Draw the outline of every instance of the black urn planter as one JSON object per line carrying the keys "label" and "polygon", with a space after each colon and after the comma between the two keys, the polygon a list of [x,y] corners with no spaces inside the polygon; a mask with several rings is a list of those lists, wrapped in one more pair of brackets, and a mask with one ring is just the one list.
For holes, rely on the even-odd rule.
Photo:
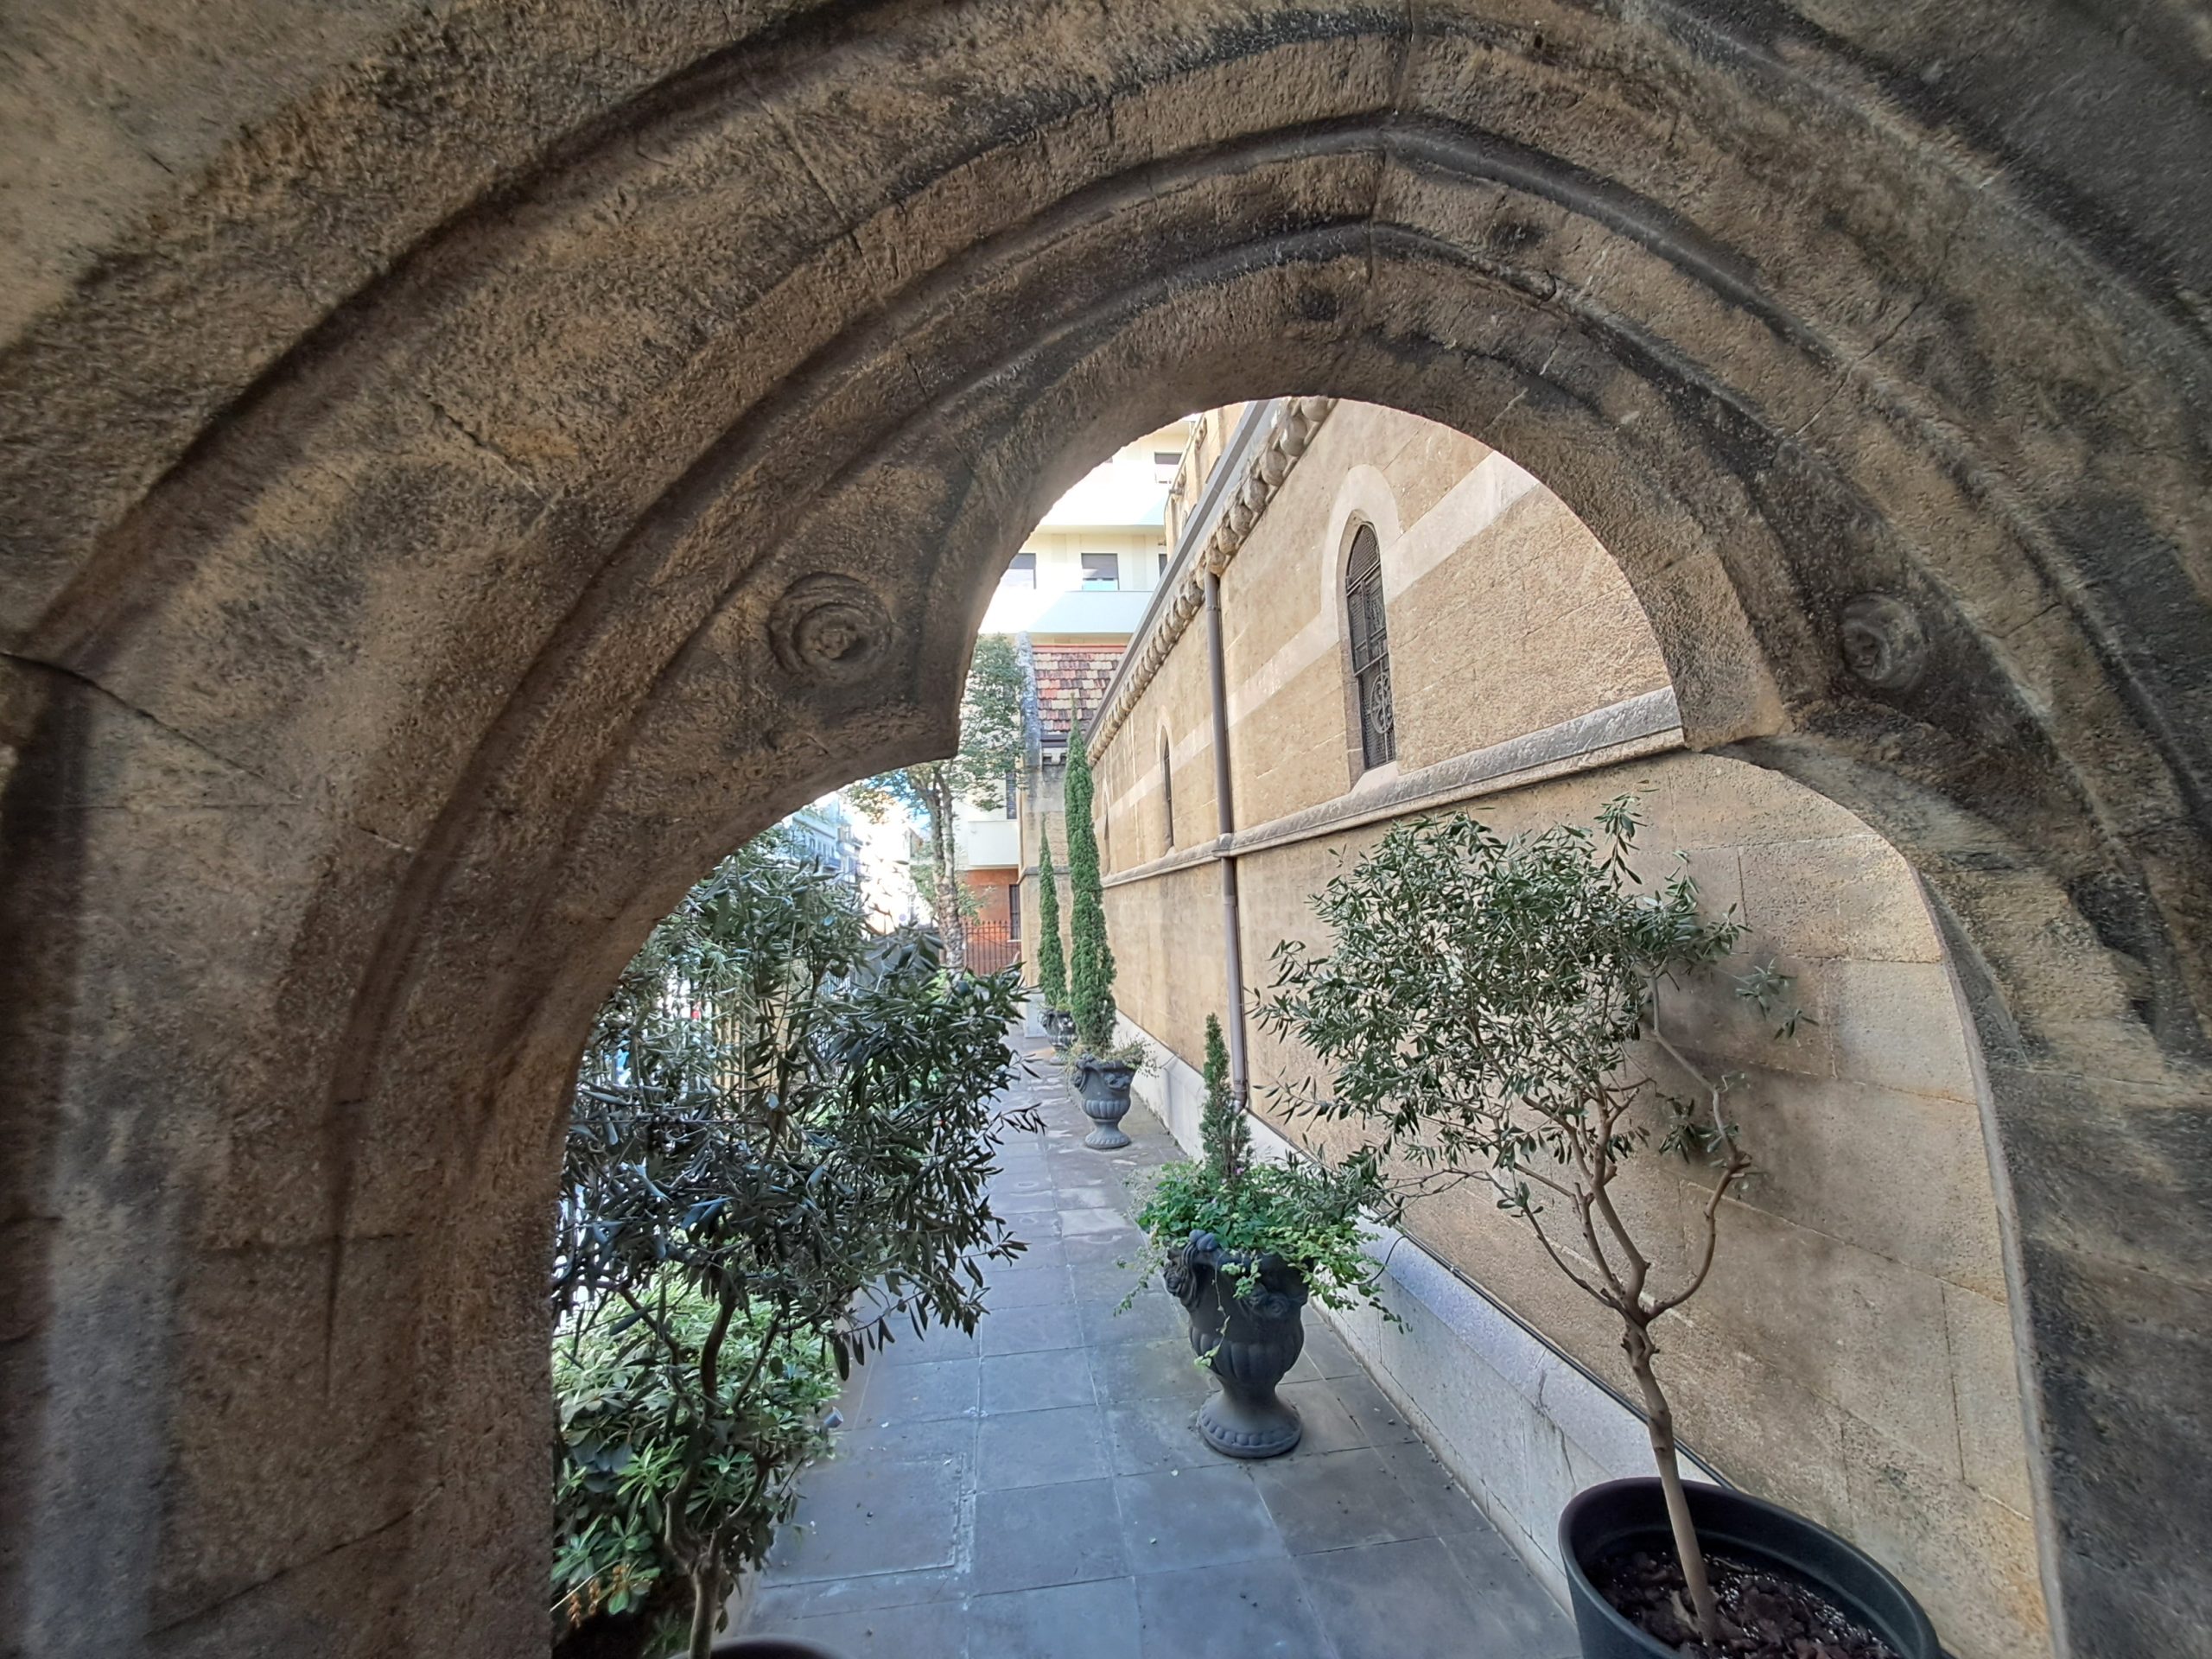
{"label": "black urn planter", "polygon": [[1083,1143],[1092,1149],[1116,1150],[1128,1147],[1131,1141],[1117,1127],[1128,1109],[1130,1087],[1136,1067],[1128,1063],[1085,1058],[1076,1064],[1077,1088],[1085,1112],[1096,1125]]}
{"label": "black urn planter", "polygon": [[1198,1412],[1197,1426],[1207,1443],[1220,1453],[1244,1459],[1281,1456],[1294,1448],[1303,1434],[1297,1411],[1278,1397],[1275,1388],[1303,1350],[1302,1311],[1309,1294],[1301,1273],[1272,1254],[1261,1257],[1255,1267],[1225,1281],[1222,1266],[1249,1260],[1222,1250],[1213,1234],[1198,1232],[1165,1273],[1167,1289],[1185,1306],[1192,1351],[1210,1362],[1220,1388]]}
{"label": "black urn planter", "polygon": [[[1725,1555],[1812,1587],[1849,1618],[1883,1638],[1903,1659],[1943,1659],[1936,1634],[1923,1610],[1892,1574],[1851,1543],[1792,1511],[1741,1493],[1692,1484],[1685,1489],[1695,1529],[1707,1554]],[[1614,1610],[1592,1580],[1595,1565],[1619,1551],[1635,1549],[1674,1554],[1662,1488],[1656,1477],[1609,1482],[1579,1492],[1565,1507],[1559,1525],[1559,1541],[1583,1659],[1674,1659],[1677,1650],[1649,1637]]]}

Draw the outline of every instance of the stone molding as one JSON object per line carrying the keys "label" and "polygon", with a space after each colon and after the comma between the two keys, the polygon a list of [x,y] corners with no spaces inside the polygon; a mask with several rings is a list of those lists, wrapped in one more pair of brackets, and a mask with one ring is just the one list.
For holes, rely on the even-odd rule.
{"label": "stone molding", "polygon": [[[1243,477],[1231,489],[1207,492],[1214,498],[1210,509],[1193,514],[1179,542],[1162,600],[1155,598],[1111,683],[1087,746],[1095,766],[1154,679],[1188,626],[1204,607],[1205,576],[1225,571],[1338,400],[1330,397],[1281,399],[1247,417],[1274,420],[1273,429],[1243,467]],[[1224,469],[1240,463],[1235,446],[1220,465]]]}
{"label": "stone molding", "polygon": [[1570,772],[1587,771],[1683,747],[1683,734],[1673,689],[1663,687],[1554,725],[1405,773],[1382,788],[1351,793],[1104,877],[1106,888],[1145,880],[1226,857],[1242,856],[1469,798],[1501,792]]}

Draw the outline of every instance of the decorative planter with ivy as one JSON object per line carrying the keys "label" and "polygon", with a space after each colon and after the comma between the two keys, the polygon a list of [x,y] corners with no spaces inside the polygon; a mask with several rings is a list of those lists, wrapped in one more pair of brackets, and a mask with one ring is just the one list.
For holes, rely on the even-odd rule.
{"label": "decorative planter with ivy", "polygon": [[1074,1023],[1072,1015],[1065,1009],[1047,1004],[1042,1014],[1041,1022],[1056,1051],[1065,1055],[1072,1044],[1074,1038]]}
{"label": "decorative planter with ivy", "polygon": [[1373,1266],[1362,1249],[1361,1213],[1382,1197],[1372,1166],[1364,1160],[1334,1168],[1310,1161],[1255,1166],[1250,1156],[1249,1121],[1230,1090],[1227,1057],[1217,1018],[1208,1016],[1201,1161],[1166,1166],[1136,1218],[1150,1242],[1150,1263],[1187,1312],[1191,1347],[1219,1383],[1196,1420],[1206,1443],[1225,1455],[1249,1459],[1281,1455],[1297,1446],[1303,1430],[1294,1408],[1280,1399],[1275,1388],[1303,1350],[1302,1313],[1309,1300],[1341,1309],[1376,1301]]}
{"label": "decorative planter with ivy", "polygon": [[1213,1234],[1198,1232],[1164,1270],[1164,1283],[1187,1311],[1191,1345],[1217,1377],[1220,1386],[1197,1414],[1196,1424],[1206,1443],[1226,1456],[1262,1459],[1290,1452],[1303,1435],[1297,1411],[1279,1398],[1275,1389],[1303,1350],[1302,1313],[1309,1296],[1304,1275],[1272,1252],[1261,1256],[1224,1251]]}
{"label": "decorative planter with ivy", "polygon": [[1131,1085],[1139,1066],[1137,1058],[1110,1049],[1103,1054],[1078,1054],[1071,1065],[1082,1107],[1095,1126],[1084,1141],[1085,1147],[1102,1151],[1120,1150],[1132,1144],[1118,1125],[1129,1109]]}

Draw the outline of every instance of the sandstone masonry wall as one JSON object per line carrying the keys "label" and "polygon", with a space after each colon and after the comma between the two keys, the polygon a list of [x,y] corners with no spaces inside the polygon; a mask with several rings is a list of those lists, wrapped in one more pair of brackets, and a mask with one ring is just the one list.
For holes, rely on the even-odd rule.
{"label": "sandstone masonry wall", "polygon": [[[1744,1074],[1732,1100],[1761,1172],[1727,1206],[1720,1259],[1708,1287],[1662,1338],[1686,1441],[1725,1476],[1836,1528],[1891,1565],[1923,1597],[1961,1659],[2047,1652],[2012,1321],[1970,1044],[1918,882],[1898,854],[1847,811],[1772,772],[1681,749],[1452,800],[1508,833],[1589,818],[1605,798],[1633,790],[1645,802],[1644,865],[1656,875],[1680,848],[1713,909],[1737,908],[1751,928],[1737,963],[1775,962],[1815,1023],[1777,1044],[1723,979],[1665,993],[1661,1014],[1676,1046],[1702,1071]],[[1430,766],[1664,687],[1665,670],[1634,596],[1603,549],[1547,489],[1477,442],[1386,410],[1339,405],[1223,580],[1238,830],[1370,791]],[[1211,779],[1202,626],[1190,629],[1101,758],[1115,871],[1107,906],[1125,1014],[1187,1061],[1199,1056],[1205,1014],[1224,1009],[1217,870],[1179,830]],[[1408,1234],[1614,1387],[1629,1382],[1607,1316],[1559,1276],[1522,1228],[1465,1189],[1417,1205]],[[1386,777],[1353,778],[1338,551],[1362,517],[1381,537],[1402,747]],[[1287,938],[1322,943],[1306,897],[1383,833],[1378,823],[1273,845],[1239,860],[1248,982],[1264,988],[1270,952]],[[1648,1160],[1629,1187],[1633,1221],[1681,1266],[1703,1172]],[[1293,1139],[1311,1134],[1282,1111],[1314,1069],[1254,1027],[1255,1104]],[[1163,860],[1157,759],[1163,728],[1174,754],[1179,857]]]}

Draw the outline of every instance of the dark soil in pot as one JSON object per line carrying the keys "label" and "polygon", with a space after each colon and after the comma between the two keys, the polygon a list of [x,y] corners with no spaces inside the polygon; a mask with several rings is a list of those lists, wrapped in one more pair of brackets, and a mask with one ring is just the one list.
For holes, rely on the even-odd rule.
{"label": "dark soil in pot", "polygon": [[[1659,1482],[1645,1478],[1606,1483],[1579,1492],[1560,1514],[1560,1554],[1584,1659],[1943,1659],[1936,1635],[1925,1613],[1894,1575],[1847,1541],[1793,1511],[1734,1491],[1694,1482],[1685,1487],[1690,1514],[1734,1629],[1716,1649],[1695,1642]],[[1809,1588],[1826,1607],[1811,1608],[1802,1598]]]}
{"label": "dark soil in pot", "polygon": [[1899,1659],[1895,1648],[1852,1620],[1819,1592],[1777,1572],[1758,1568],[1722,1555],[1707,1554],[1708,1574],[1720,1612],[1722,1640],[1717,1648],[1699,1641],[1679,1560],[1674,1551],[1622,1551],[1596,1563],[1591,1576],[1599,1591],[1622,1617],[1689,1659]]}

